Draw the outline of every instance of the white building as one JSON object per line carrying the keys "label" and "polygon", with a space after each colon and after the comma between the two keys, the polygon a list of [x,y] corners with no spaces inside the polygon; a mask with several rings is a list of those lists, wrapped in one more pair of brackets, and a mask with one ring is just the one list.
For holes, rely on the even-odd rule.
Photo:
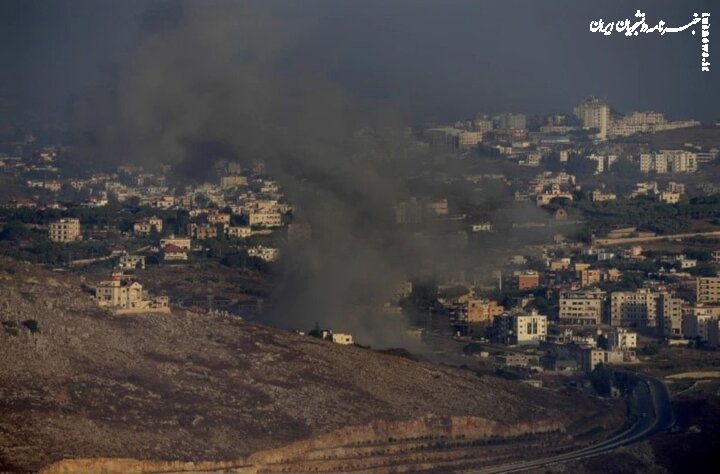
{"label": "white building", "polygon": [[352,345],[353,343],[353,338],[351,334],[341,333],[332,333],[332,342],[337,344],[344,345]]}
{"label": "white building", "polygon": [[637,333],[618,328],[611,331],[607,334],[608,340],[608,350],[616,350],[637,349]]}
{"label": "white building", "polygon": [[547,335],[547,316],[538,314],[535,310],[532,313],[523,315],[513,315],[511,318],[512,331],[511,338],[514,343],[519,345],[532,344],[538,344],[546,339]]}
{"label": "white building", "polygon": [[574,113],[583,123],[583,127],[587,129],[598,129],[597,138],[602,140],[607,139],[610,122],[610,108],[605,102],[597,98],[592,97],[574,108]]}

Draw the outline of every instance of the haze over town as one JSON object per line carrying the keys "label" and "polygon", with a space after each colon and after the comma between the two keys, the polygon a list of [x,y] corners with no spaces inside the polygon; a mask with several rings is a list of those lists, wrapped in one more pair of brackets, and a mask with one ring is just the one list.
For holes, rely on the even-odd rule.
{"label": "haze over town", "polygon": [[[510,1],[263,2],[133,1],[122,2],[6,1],[0,5],[0,287],[0,469],[12,472],[378,472],[689,472],[711,460],[718,443],[720,363],[720,100],[714,68],[702,72],[701,37],[710,30],[711,2],[622,2]],[[649,22],[681,27],[698,14],[697,32],[629,36],[592,33],[590,21],[633,17],[640,8]]]}

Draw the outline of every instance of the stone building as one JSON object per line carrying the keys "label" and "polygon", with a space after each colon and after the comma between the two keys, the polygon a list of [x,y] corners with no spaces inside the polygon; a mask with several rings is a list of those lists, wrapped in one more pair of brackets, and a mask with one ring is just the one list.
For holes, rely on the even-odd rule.
{"label": "stone building", "polygon": [[122,270],[116,270],[111,275],[111,280],[99,282],[95,289],[95,299],[99,306],[106,308],[118,314],[127,314],[149,312],[169,312],[169,298],[165,296],[159,296],[154,298],[150,298],[147,292],[143,290],[143,286],[138,281],[123,274]]}
{"label": "stone building", "polygon": [[53,222],[51,222],[48,227],[49,235],[49,239],[54,242],[66,243],[81,240],[81,235],[80,220],[77,218],[66,218]]}

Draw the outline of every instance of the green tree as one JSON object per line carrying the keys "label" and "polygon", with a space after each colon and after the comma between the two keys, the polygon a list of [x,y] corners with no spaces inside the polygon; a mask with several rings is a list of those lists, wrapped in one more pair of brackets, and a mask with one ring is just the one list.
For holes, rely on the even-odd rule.
{"label": "green tree", "polygon": [[26,239],[30,237],[30,232],[20,220],[12,220],[6,224],[3,229],[0,233],[0,240],[18,241]]}
{"label": "green tree", "polygon": [[634,163],[630,159],[626,157],[622,157],[617,160],[612,166],[612,171],[615,175],[624,177],[633,176],[638,173],[638,166]]}
{"label": "green tree", "polygon": [[160,241],[161,235],[156,226],[152,226],[149,235],[150,242],[151,241],[155,243]]}
{"label": "green tree", "polygon": [[643,354],[651,356],[654,355],[658,354],[660,351],[660,345],[656,342],[651,342],[645,346],[643,350]]}
{"label": "green tree", "polygon": [[571,155],[566,163],[565,168],[568,173],[573,174],[581,178],[592,176],[595,172],[597,166],[595,161],[586,158],[580,155]]}

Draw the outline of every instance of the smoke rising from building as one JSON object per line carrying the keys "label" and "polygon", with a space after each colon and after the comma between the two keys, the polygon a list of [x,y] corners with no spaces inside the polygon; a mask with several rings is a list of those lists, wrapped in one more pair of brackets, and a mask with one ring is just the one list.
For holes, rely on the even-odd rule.
{"label": "smoke rising from building", "polygon": [[424,226],[421,238],[396,225],[394,209],[397,203],[408,201],[417,190],[408,189],[407,178],[430,153],[416,142],[392,104],[359,100],[324,75],[322,63],[300,62],[291,27],[235,3],[191,3],[153,11],[146,19],[141,39],[129,61],[120,65],[110,92],[86,102],[79,110],[79,126],[92,132],[92,157],[120,162],[173,164],[187,179],[204,180],[216,159],[236,160],[245,166],[262,159],[270,176],[276,177],[300,212],[296,218],[311,225],[313,238],[284,248],[280,278],[265,315],[267,321],[284,327],[306,329],[316,322],[355,333],[360,340],[386,346],[403,325],[377,310],[399,281],[441,266],[467,265],[474,257],[482,265],[490,255],[467,255],[458,233],[441,232],[434,224]]}

